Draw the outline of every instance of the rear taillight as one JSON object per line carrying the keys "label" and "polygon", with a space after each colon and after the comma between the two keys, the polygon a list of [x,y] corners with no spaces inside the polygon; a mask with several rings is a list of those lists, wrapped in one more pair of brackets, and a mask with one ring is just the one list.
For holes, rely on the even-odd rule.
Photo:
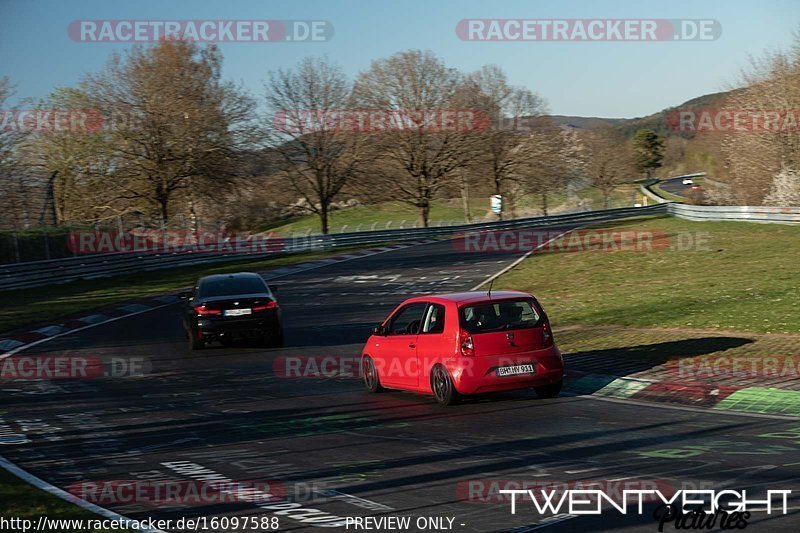
{"label": "rear taillight", "polygon": [[459,336],[460,347],[462,355],[467,356],[474,356],[474,347],[473,340],[469,332],[461,329]]}
{"label": "rear taillight", "polygon": [[223,310],[217,309],[207,309],[205,305],[195,306],[194,308],[197,314],[205,316],[210,315],[221,315]]}
{"label": "rear taillight", "polygon": [[549,346],[553,344],[553,338],[550,326],[548,321],[543,322],[543,342],[545,346]]}
{"label": "rear taillight", "polygon": [[255,312],[262,311],[269,309],[272,309],[277,308],[277,302],[273,300],[270,301],[264,304],[253,306],[252,310]]}

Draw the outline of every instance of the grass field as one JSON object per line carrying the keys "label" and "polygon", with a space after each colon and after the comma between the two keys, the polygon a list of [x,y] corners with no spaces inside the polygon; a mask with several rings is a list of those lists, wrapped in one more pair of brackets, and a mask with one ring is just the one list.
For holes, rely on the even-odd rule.
{"label": "grass field", "polygon": [[[419,211],[412,206],[401,202],[386,202],[381,204],[359,206],[333,211],[330,216],[331,231],[355,231],[359,228],[363,231],[373,229],[385,229],[388,222],[392,221],[390,228],[405,227],[410,227],[419,222]],[[440,222],[451,223],[464,223],[464,212],[461,198],[435,200],[432,205],[430,217],[431,225],[436,225]],[[258,228],[283,233],[292,232],[319,231],[320,226],[318,216],[310,215]],[[610,207],[632,206],[636,197],[641,196],[636,194],[637,187],[630,185],[622,185],[611,195]],[[490,209],[490,201],[488,197],[470,198],[470,214],[474,221],[479,221],[485,218],[493,219]],[[518,216],[534,216],[540,214],[540,197],[526,196],[517,201]],[[595,210],[603,207],[601,193],[593,188],[578,193],[578,198],[585,201]],[[566,208],[567,198],[565,194],[555,194],[548,198],[550,209]]]}
{"label": "grass field", "polygon": [[[800,227],[774,224],[758,224],[743,222],[692,222],[669,217],[630,220],[612,227],[616,230],[660,230],[668,235],[671,248],[649,252],[606,251],[546,252],[535,254],[496,282],[495,287],[514,288],[533,292],[545,305],[555,324],[563,326],[575,324],[675,328],[706,328],[764,333],[800,333],[800,317],[795,308],[800,297],[800,264],[795,247],[800,238]],[[681,238],[686,245],[690,236],[703,238],[705,246],[682,251],[675,245]]]}
{"label": "grass field", "polygon": [[[15,518],[33,520],[34,526],[41,515],[51,519],[98,520],[99,516],[27,484],[15,476],[0,468],[0,516],[7,519]],[[83,529],[87,533],[96,533],[112,531],[123,532],[131,531],[126,529]],[[68,531],[64,529],[58,530],[53,529],[49,531]]]}

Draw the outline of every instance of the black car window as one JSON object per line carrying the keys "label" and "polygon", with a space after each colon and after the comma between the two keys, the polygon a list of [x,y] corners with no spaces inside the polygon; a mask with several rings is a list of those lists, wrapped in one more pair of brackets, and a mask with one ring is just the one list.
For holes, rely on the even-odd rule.
{"label": "black car window", "polygon": [[421,333],[430,334],[444,333],[444,326],[445,306],[438,304],[431,304],[426,311]]}
{"label": "black car window", "polygon": [[198,295],[202,297],[210,297],[260,293],[269,293],[267,285],[261,278],[253,277],[230,277],[205,280],[200,284]]}
{"label": "black car window", "polygon": [[518,299],[483,303],[462,307],[460,311],[460,327],[473,334],[538,326],[541,318],[533,299]]}
{"label": "black car window", "polygon": [[418,334],[427,303],[414,303],[406,306],[399,310],[391,320],[389,327],[389,335],[405,335]]}

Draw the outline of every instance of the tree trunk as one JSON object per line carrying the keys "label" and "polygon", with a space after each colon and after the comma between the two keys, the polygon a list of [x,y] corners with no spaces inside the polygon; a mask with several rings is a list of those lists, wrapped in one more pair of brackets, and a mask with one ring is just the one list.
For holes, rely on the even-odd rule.
{"label": "tree trunk", "polygon": [[610,192],[603,191],[603,205],[604,209],[609,209]]}
{"label": "tree trunk", "polygon": [[159,199],[160,216],[163,224],[166,225],[169,221],[168,207],[169,199],[167,195],[161,195]]}
{"label": "tree trunk", "polygon": [[544,217],[548,215],[548,199],[547,194],[548,193],[545,192],[541,193],[541,206],[543,213]]}
{"label": "tree trunk", "polygon": [[423,227],[429,227],[430,205],[429,201],[426,199],[420,204],[420,219]]}
{"label": "tree trunk", "polygon": [[329,233],[329,206],[327,202],[321,202],[319,214],[321,226],[321,231],[324,235]]}
{"label": "tree trunk", "polygon": [[461,189],[462,197],[462,203],[464,214],[465,221],[468,223],[472,222],[470,209],[469,182],[462,170],[462,185]]}

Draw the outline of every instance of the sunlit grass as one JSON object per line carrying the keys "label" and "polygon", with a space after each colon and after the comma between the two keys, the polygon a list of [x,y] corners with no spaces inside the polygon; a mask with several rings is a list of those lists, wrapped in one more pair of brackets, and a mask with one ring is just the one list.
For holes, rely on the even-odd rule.
{"label": "sunlit grass", "polygon": [[[691,222],[676,218],[660,217],[646,220],[628,221],[613,226],[614,230],[659,230],[668,234],[670,248],[651,252],[616,252],[588,251],[535,254],[494,285],[531,291],[540,298],[556,324],[619,325],[676,328],[705,328],[761,332],[800,333],[800,314],[795,310],[800,296],[800,267],[796,247],[800,239],[800,227],[775,224],[759,224],[743,222]],[[700,249],[676,250],[679,238],[687,239],[700,236],[708,243]]]}

